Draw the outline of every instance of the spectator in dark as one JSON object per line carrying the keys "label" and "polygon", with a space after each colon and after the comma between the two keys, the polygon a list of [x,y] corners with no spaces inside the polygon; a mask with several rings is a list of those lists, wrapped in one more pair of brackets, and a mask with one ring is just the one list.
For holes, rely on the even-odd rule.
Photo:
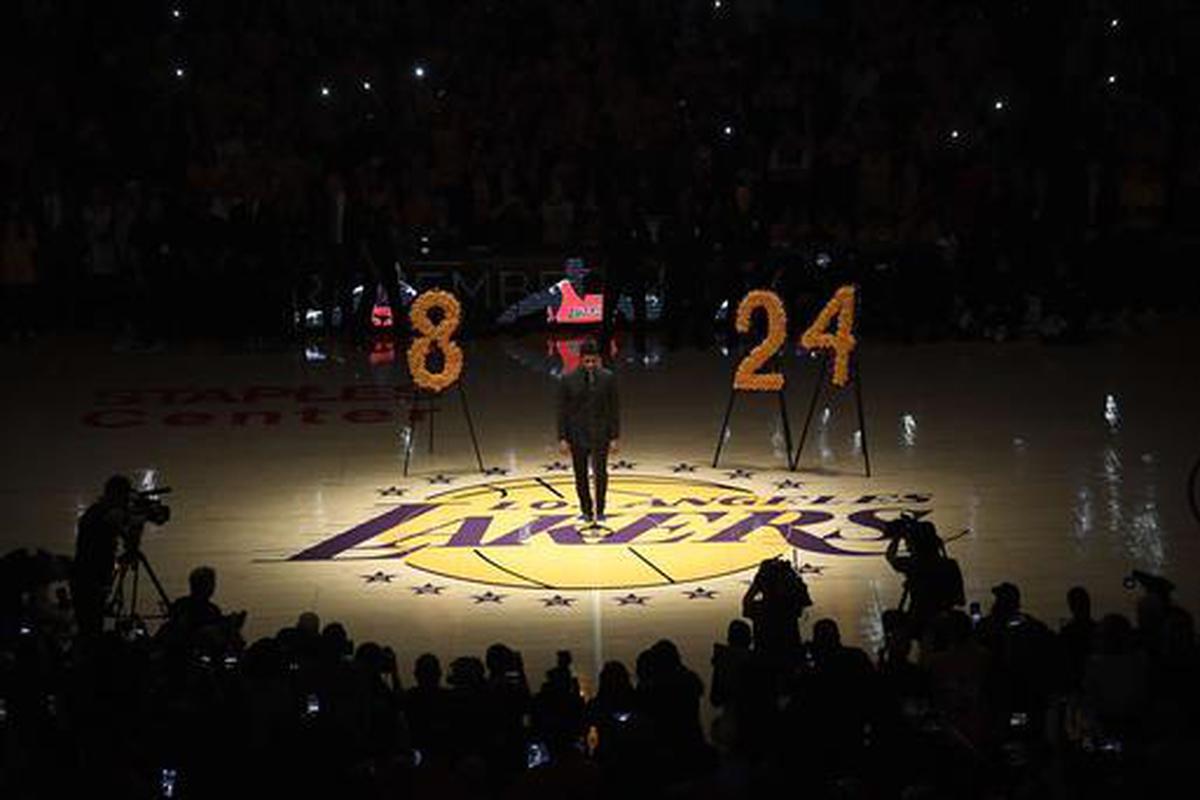
{"label": "spectator in dark", "polygon": [[590,727],[595,727],[598,738],[598,757],[603,758],[603,753],[612,751],[613,743],[623,738],[623,732],[635,723],[638,701],[628,670],[620,661],[610,661],[605,663],[600,672],[597,692],[587,704],[585,711],[585,722]]}
{"label": "spectator in dark", "polygon": [[1183,609],[1172,606],[1167,612],[1162,627],[1158,651],[1150,666],[1150,681],[1152,704],[1153,734],[1158,741],[1195,741],[1200,729],[1200,689],[1195,678],[1200,672],[1200,650],[1197,646],[1194,623],[1191,615]]}
{"label": "spectator in dark", "polygon": [[562,181],[557,177],[553,177],[550,182],[549,196],[541,203],[541,228],[543,245],[555,252],[560,252],[571,242],[574,229],[575,208],[570,199],[565,196]]}
{"label": "spectator in dark", "polygon": [[815,762],[835,775],[848,771],[859,761],[866,737],[866,729],[876,713],[879,698],[877,680],[869,658],[861,649],[842,645],[838,626],[834,620],[826,618],[818,621],[813,628],[813,637],[808,646],[808,656],[790,705],[786,712],[787,728],[794,730],[804,729],[810,734],[803,738],[818,756]]}
{"label": "spectator in dark", "polygon": [[583,722],[585,707],[578,681],[571,671],[571,655],[569,651],[558,651],[556,666],[547,671],[545,681],[532,702],[532,714],[535,736],[548,745],[552,757],[581,742],[583,737]]}
{"label": "spectator in dark", "polygon": [[733,304],[745,292],[755,288],[764,288],[772,285],[771,277],[766,274],[764,260],[767,250],[767,229],[755,204],[754,193],[747,177],[742,177],[733,189],[732,199],[727,208],[722,223],[721,240],[727,273],[725,277],[727,289],[726,295]]}
{"label": "spectator in dark", "polygon": [[698,279],[708,262],[705,238],[707,234],[698,213],[693,195],[689,188],[679,190],[674,211],[662,224],[660,237],[664,266],[664,313],[668,327],[669,346],[673,347],[682,342],[696,347],[702,345],[711,327],[711,321],[716,305],[713,301],[717,293],[710,280]]}
{"label": "spectator in dark", "polygon": [[536,229],[536,215],[530,208],[514,169],[508,167],[501,170],[499,203],[491,212],[491,218],[495,223],[492,228],[497,245],[512,250],[530,246],[534,240],[533,233]]}
{"label": "spectator in dark", "polygon": [[633,795],[643,790],[646,785],[640,776],[652,773],[656,766],[653,733],[649,720],[640,709],[640,699],[632,684],[628,670],[621,662],[609,661],[601,669],[597,693],[588,704],[585,715],[588,732],[588,744],[597,762],[604,770],[605,796]]}
{"label": "spectator in dark", "polygon": [[751,668],[755,655],[751,649],[753,640],[751,628],[745,621],[739,619],[729,622],[726,643],[714,643],[711,663],[713,669],[709,698],[712,705],[719,708],[732,701],[743,686],[745,673]]}
{"label": "spectator in dark", "polygon": [[488,753],[494,741],[493,714],[491,710],[491,698],[483,662],[479,658],[463,656],[455,659],[451,662],[447,680],[449,687],[447,716],[450,728],[448,738],[451,748],[450,758],[455,761],[467,757],[482,758]]}
{"label": "spectator in dark", "polygon": [[617,199],[612,216],[605,224],[604,239],[605,285],[604,290],[604,331],[602,337],[602,350],[606,350],[619,313],[618,304],[622,295],[627,296],[632,306],[635,348],[639,353],[645,350],[645,325],[647,317],[646,294],[647,259],[651,253],[650,233],[630,194],[623,194]]}
{"label": "spectator in dark", "polygon": [[278,637],[285,649],[287,657],[296,665],[296,669],[306,672],[319,661],[322,647],[321,636],[321,619],[315,612],[307,611],[299,614],[294,628],[285,629],[287,633]]}
{"label": "spectator in dark", "polygon": [[38,585],[31,599],[31,609],[37,626],[59,644],[65,646],[75,637],[75,614],[69,590],[61,581],[69,572],[69,568],[65,573]]}
{"label": "spectator in dark", "polygon": [[354,646],[345,627],[339,622],[330,622],[321,630],[320,647],[322,657],[325,662],[331,664],[345,661],[350,658],[354,650]]}
{"label": "spectator in dark", "polygon": [[488,647],[485,657],[488,672],[486,712],[489,716],[487,736],[489,743],[489,764],[496,774],[510,774],[524,767],[524,752],[522,746],[524,721],[531,708],[531,696],[521,655],[505,645],[497,643]]}
{"label": "spectator in dark", "polygon": [[448,744],[447,738],[450,728],[448,691],[442,684],[442,671],[440,663],[436,656],[426,652],[417,658],[414,668],[415,686],[404,693],[403,706],[411,733],[413,747],[429,757],[437,758],[444,755]]}
{"label": "spectator in dark", "polygon": [[698,775],[710,765],[711,755],[704,741],[699,716],[699,703],[703,696],[703,685],[698,676],[684,665],[674,644],[667,640],[661,640],[639,655],[637,667],[639,707],[649,727],[649,734],[653,739],[656,762],[661,764],[660,780],[671,781]]}
{"label": "spectator in dark", "polygon": [[[600,767],[579,748],[570,746],[561,749],[549,748],[549,759],[544,763],[533,765],[517,774],[508,791],[504,796],[513,800],[556,800],[567,797],[591,800],[601,797],[601,776]],[[533,744],[535,748],[541,745]]]}
{"label": "spectator in dark", "polygon": [[712,742],[717,746],[742,756],[757,757],[766,751],[776,731],[778,701],[776,677],[759,655],[752,648],[752,631],[744,620],[734,620],[729,623],[726,644],[715,643],[712,661],[713,670],[709,701],[721,712],[712,722]]}
{"label": "spectator in dark", "polygon": [[244,644],[241,638],[241,630],[246,618],[246,611],[225,615],[212,600],[216,586],[216,574],[212,567],[203,566],[193,569],[189,575],[189,594],[176,599],[169,608],[167,621],[156,634],[166,643],[169,656],[176,659],[198,654],[209,663],[223,662],[228,657],[236,658]]}
{"label": "spectator in dark", "polygon": [[1150,660],[1127,618],[1118,614],[1109,614],[1102,618],[1097,628],[1095,648],[1085,667],[1082,686],[1084,707],[1095,725],[1094,734],[1127,741],[1141,734],[1148,709],[1151,669]]}
{"label": "spectator in dark", "polygon": [[309,638],[318,638],[320,631],[320,616],[316,613],[311,611],[301,612],[297,619],[296,630],[302,637]]}
{"label": "spectator in dark", "polygon": [[362,752],[361,730],[367,725],[361,672],[353,657],[355,646],[344,626],[337,621],[325,625],[316,644],[315,658],[312,662],[299,661],[299,668],[292,677],[303,724],[298,732],[303,746],[320,748],[323,757],[332,765],[326,775],[344,774]]}
{"label": "spectator in dark", "polygon": [[799,654],[801,641],[798,621],[806,608],[812,605],[807,586],[789,563],[781,559],[768,559],[761,563],[742,601],[742,615],[752,621],[754,650],[763,659],[766,666],[777,674],[781,674],[793,665]]}
{"label": "spectator in dark", "polygon": [[171,628],[181,637],[189,639],[198,631],[206,627],[221,623],[223,616],[221,610],[212,600],[216,587],[216,572],[212,567],[202,566],[194,569],[188,574],[189,593],[173,601],[168,614]]}
{"label": "spectator in dark", "polygon": [[326,695],[323,699],[327,706],[333,707],[342,705],[341,701],[352,692],[354,679],[352,663],[354,644],[342,623],[334,621],[325,625],[317,645],[317,660],[314,666],[314,676],[317,683],[318,691]]}
{"label": "spectator in dark", "polygon": [[981,620],[976,631],[976,638],[993,653],[1001,649],[1003,637],[1007,630],[1018,627],[1023,623],[1025,616],[1022,612],[1019,587],[1006,581],[992,587],[993,602],[988,614]]}
{"label": "spectator in dark", "polygon": [[972,634],[970,617],[960,612],[950,611],[939,615],[929,622],[929,633],[922,646],[921,665],[928,676],[930,695],[934,707],[945,719],[953,731],[975,746],[982,748],[989,740],[992,715],[987,688],[988,677],[992,674],[992,658]]}
{"label": "spectator in dark", "polygon": [[[394,222],[395,212],[390,194],[381,182],[376,181],[368,189],[361,236],[358,241],[360,259],[366,270],[365,292],[362,299],[362,308],[358,319],[354,320],[356,326],[369,330],[375,323],[372,310],[375,305],[386,305],[391,311],[391,325],[395,326],[403,309],[403,303],[396,269],[400,256]],[[378,295],[379,290],[386,294],[386,303],[380,303],[384,298]]]}
{"label": "spectator in dark", "polygon": [[1170,610],[1174,607],[1172,597],[1174,586],[1169,581],[1153,576],[1143,586],[1144,590],[1138,599],[1136,610],[1136,633],[1143,647],[1151,654],[1157,654],[1163,638],[1163,629]]}
{"label": "spectator in dark", "polygon": [[[288,682],[290,678],[285,662],[285,653],[276,638],[264,638],[256,641],[247,648],[240,662],[243,679],[244,717],[247,727],[245,734],[248,749],[247,760],[251,761],[255,758],[266,760],[258,769],[268,769],[272,766],[283,767],[268,760],[272,754],[279,754],[280,745],[289,732],[290,724],[295,720],[295,700]],[[264,785],[270,779],[263,777]]]}
{"label": "spectator in dark", "polygon": [[879,702],[874,714],[874,729],[871,745],[884,755],[881,767],[893,773],[906,759],[905,753],[912,747],[911,732],[923,722],[931,707],[931,691],[929,673],[912,660],[913,644],[909,624],[903,612],[895,609],[884,610],[881,621],[885,643],[879,653],[877,666],[879,689]]}
{"label": "spectator in dark", "polygon": [[398,673],[395,654],[390,647],[385,648],[373,642],[366,642],[356,649],[353,662],[357,672],[356,711],[362,724],[353,732],[358,740],[356,750],[382,760],[409,751],[409,732],[401,707],[403,692]]}
{"label": "spectator in dark", "polygon": [[1096,625],[1092,615],[1090,595],[1083,586],[1075,586],[1068,591],[1067,600],[1071,618],[1060,629],[1058,637],[1064,661],[1064,685],[1070,691],[1078,688],[1083,677],[1085,665],[1093,649]]}
{"label": "spectator in dark", "polygon": [[91,189],[91,201],[81,211],[85,251],[84,261],[88,278],[85,297],[86,309],[81,309],[81,318],[109,333],[122,321],[121,316],[124,311],[124,288],[117,255],[114,210],[110,192],[106,187],[96,186]]}
{"label": "spectator in dark", "polygon": [[1021,609],[1019,589],[1013,583],[1003,582],[992,589],[994,600],[990,614],[979,623],[976,636],[991,658],[992,675],[988,685],[990,706],[996,730],[1007,730],[1015,724],[1034,730],[1039,730],[1047,704],[1057,680],[1054,661],[1055,645],[1054,636],[1045,625]]}

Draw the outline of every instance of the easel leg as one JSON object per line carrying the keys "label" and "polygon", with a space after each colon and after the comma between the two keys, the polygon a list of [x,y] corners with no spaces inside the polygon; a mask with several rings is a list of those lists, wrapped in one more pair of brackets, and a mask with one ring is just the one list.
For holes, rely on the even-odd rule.
{"label": "easel leg", "polygon": [[436,411],[436,395],[431,395],[429,399],[429,404],[427,410],[428,418],[429,434],[428,447],[430,456],[434,453],[434,430]]}
{"label": "easel leg", "polygon": [[418,399],[419,395],[414,395],[409,414],[403,473],[404,478],[408,476],[411,457],[414,445],[416,422],[418,414]]}
{"label": "easel leg", "polygon": [[790,470],[795,470],[799,462],[810,428],[812,418],[822,389],[824,385],[826,370],[823,362],[812,395],[799,442],[794,455],[789,466]]}
{"label": "easel leg", "polygon": [[481,473],[485,472],[477,439],[471,415],[469,409],[466,393],[460,380],[457,385],[464,415],[466,420],[469,432],[476,457],[478,466]]}
{"label": "easel leg", "polygon": [[789,469],[792,469],[792,439],[785,394],[785,392],[782,388],[778,393],[782,423],[785,439],[785,451]]}
{"label": "easel leg", "polygon": [[727,430],[737,391],[736,389],[732,389],[719,433],[712,465],[713,469],[717,467]]}
{"label": "easel leg", "polygon": [[861,376],[861,369],[856,369],[854,379],[858,421],[865,467],[866,477],[870,478],[871,474],[867,434],[865,426],[865,417],[862,397]]}

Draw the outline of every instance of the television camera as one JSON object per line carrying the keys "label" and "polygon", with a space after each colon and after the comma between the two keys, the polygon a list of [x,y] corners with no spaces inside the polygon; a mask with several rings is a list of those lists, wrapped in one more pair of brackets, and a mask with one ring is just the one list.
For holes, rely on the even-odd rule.
{"label": "television camera", "polygon": [[171,518],[171,509],[162,499],[173,491],[170,487],[153,487],[132,492],[129,503],[126,534],[122,538],[124,548],[117,561],[117,572],[109,602],[110,613],[116,618],[118,630],[134,635],[144,631],[143,616],[138,613],[138,598],[140,574],[143,569],[150,580],[159,600],[160,606],[158,613],[146,616],[165,618],[170,605],[170,600],[161,582],[141,548],[141,536],[147,522],[160,526],[165,525]]}
{"label": "television camera", "polygon": [[171,508],[164,503],[162,498],[172,492],[172,487],[155,487],[144,490],[135,490],[132,495],[129,508],[132,525],[140,529],[147,521],[157,526],[165,525],[171,519]]}

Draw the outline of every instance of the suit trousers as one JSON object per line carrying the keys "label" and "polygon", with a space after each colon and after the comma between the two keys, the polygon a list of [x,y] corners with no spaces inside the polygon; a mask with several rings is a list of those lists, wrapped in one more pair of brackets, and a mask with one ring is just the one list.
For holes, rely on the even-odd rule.
{"label": "suit trousers", "polygon": [[595,476],[595,510],[598,515],[604,515],[607,484],[607,470],[608,442],[598,447],[571,442],[571,451],[576,487],[581,513],[590,517],[593,511],[593,502],[590,490],[588,471],[589,461]]}

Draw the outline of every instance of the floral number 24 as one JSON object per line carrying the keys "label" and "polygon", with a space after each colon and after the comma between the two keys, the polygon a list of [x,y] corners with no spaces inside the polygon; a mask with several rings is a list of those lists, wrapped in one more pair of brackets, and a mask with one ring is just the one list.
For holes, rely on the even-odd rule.
{"label": "floral number 24", "polygon": [[[779,372],[764,373],[759,371],[779,350],[785,342],[787,320],[783,302],[776,293],[765,290],[753,290],[743,297],[737,308],[736,328],[740,334],[749,332],[751,319],[755,310],[763,309],[767,318],[767,330],[764,339],[741,360],[734,374],[734,389],[747,391],[779,391],[784,387],[785,377]],[[850,359],[857,342],[853,334],[855,317],[856,293],[854,286],[848,285],[839,288],[800,337],[801,346],[811,351],[832,350],[834,361],[831,380],[835,386],[844,387],[849,381]],[[835,322],[837,327],[832,331],[828,330]]]}

